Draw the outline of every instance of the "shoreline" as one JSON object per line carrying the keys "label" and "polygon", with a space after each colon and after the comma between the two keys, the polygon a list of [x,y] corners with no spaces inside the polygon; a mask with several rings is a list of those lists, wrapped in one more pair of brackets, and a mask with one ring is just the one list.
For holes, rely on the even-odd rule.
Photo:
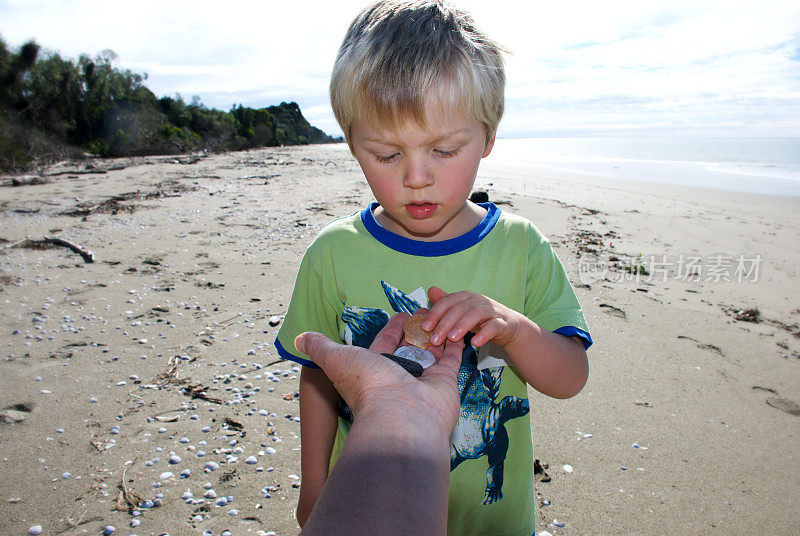
{"label": "shoreline", "polygon": [[789,195],[776,193],[740,190],[729,188],[717,188],[706,185],[687,184],[683,182],[674,182],[609,176],[599,172],[594,173],[586,171],[571,170],[555,166],[539,165],[519,165],[498,163],[487,160],[482,164],[479,176],[492,173],[501,175],[516,176],[526,176],[556,177],[560,180],[572,182],[578,186],[615,188],[623,190],[631,190],[641,194],[648,193],[653,190],[662,192],[664,195],[679,196],[694,192],[704,197],[716,194],[729,197],[732,202],[740,202],[745,201],[742,196],[752,196],[766,200],[773,199],[781,199],[797,201],[800,197],[800,184],[789,179],[768,179],[775,182],[783,181],[799,190],[797,195]]}
{"label": "shoreline", "polygon": [[[3,304],[0,385],[0,524],[9,534],[25,534],[30,526],[42,525],[44,534],[93,534],[112,524],[119,533],[221,534],[293,535],[299,532],[293,517],[300,471],[295,365],[280,361],[272,345],[305,247],[328,221],[363,208],[372,197],[355,160],[343,149],[321,144],[201,156],[98,160],[91,174],[82,162],[49,169],[50,183],[0,188],[0,298]],[[575,398],[560,402],[530,391],[535,453],[550,479],[537,476],[537,530],[557,535],[614,534],[661,535],[664,526],[719,535],[757,531],[789,535],[799,526],[796,446],[800,437],[800,312],[797,244],[800,200],[667,186],[634,187],[641,182],[576,186],[573,174],[526,171],[528,190],[519,188],[520,173],[499,170],[486,160],[476,181],[501,208],[527,217],[551,239],[584,308],[595,344],[589,351],[591,372],[588,386]],[[55,235],[95,252],[92,265],[68,249],[7,247],[46,235]],[[737,281],[731,264],[726,282],[720,266],[711,274],[714,256],[760,258],[756,276]],[[701,257],[699,279],[681,277],[677,260]],[[161,503],[132,517],[126,499],[135,496]],[[626,270],[627,261],[644,263],[650,275]],[[670,265],[656,270],[649,257],[666,257]],[[758,309],[758,322],[747,321],[747,309]],[[585,270],[590,257],[601,270]]]}
{"label": "shoreline", "polygon": [[543,169],[547,172],[583,174],[590,178],[588,182],[623,180],[637,182],[652,182],[704,187],[718,190],[800,197],[800,161],[797,157],[800,146],[800,138],[694,137],[640,138],[601,138],[531,138],[499,139],[489,160],[512,167],[527,166],[532,170]]}

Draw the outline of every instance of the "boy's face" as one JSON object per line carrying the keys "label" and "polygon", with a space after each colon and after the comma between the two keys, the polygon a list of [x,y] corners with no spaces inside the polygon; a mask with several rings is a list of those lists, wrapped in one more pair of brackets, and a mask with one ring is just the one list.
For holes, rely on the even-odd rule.
{"label": "boy's face", "polygon": [[376,220],[386,229],[402,236],[425,241],[439,241],[457,237],[474,228],[482,219],[485,211],[467,201],[473,186],[481,158],[488,156],[493,146],[494,138],[487,144],[483,126],[468,120],[461,115],[445,114],[439,106],[428,106],[426,129],[411,120],[395,133],[375,127],[361,120],[352,124],[350,132],[354,154],[379,205],[375,212]]}

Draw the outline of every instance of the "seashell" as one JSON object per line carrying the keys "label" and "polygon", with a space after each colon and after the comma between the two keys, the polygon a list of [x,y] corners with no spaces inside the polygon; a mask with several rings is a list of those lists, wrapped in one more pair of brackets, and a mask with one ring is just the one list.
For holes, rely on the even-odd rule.
{"label": "seashell", "polygon": [[218,469],[219,469],[219,464],[215,463],[217,462],[210,461],[205,464],[204,469],[208,472],[214,471]]}
{"label": "seashell", "polygon": [[430,344],[430,332],[426,331],[422,328],[422,323],[427,313],[417,311],[404,322],[404,330],[405,340],[410,344],[422,349],[426,349]]}
{"label": "seashell", "polygon": [[435,363],[435,357],[430,351],[414,346],[405,345],[399,348],[395,351],[395,355],[418,363],[425,369]]}

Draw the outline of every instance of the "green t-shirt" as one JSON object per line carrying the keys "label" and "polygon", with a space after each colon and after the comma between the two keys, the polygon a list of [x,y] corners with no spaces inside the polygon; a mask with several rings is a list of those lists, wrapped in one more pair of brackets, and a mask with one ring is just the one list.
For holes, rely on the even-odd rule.
{"label": "green t-shirt", "polygon": [[[307,366],[317,366],[294,347],[294,338],[304,331],[318,331],[335,340],[366,347],[394,313],[428,306],[425,290],[435,285],[450,293],[465,290],[480,293],[524,314],[544,329],[581,337],[587,348],[591,343],[584,316],[563,268],[546,238],[526,219],[500,211],[494,204],[485,204],[488,213],[477,227],[458,238],[437,242],[420,242],[397,235],[382,228],[374,219],[374,203],[362,211],[334,221],[325,228],[306,251],[299,270],[290,305],[275,344],[281,356]],[[477,350],[467,344],[459,373],[459,387],[462,403],[458,422],[451,436],[451,462],[448,535],[532,535],[534,528],[533,458],[527,385],[514,368],[504,364],[502,349],[488,345]],[[341,411],[331,463],[338,457],[350,426],[348,411]]]}

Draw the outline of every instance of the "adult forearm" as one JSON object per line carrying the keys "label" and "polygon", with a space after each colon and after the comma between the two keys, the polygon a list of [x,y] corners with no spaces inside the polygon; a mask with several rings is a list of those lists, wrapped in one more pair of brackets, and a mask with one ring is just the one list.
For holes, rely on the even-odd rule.
{"label": "adult forearm", "polygon": [[[302,534],[307,536],[319,534],[331,535],[418,534],[420,527],[426,527],[426,534],[445,534],[449,473],[449,440],[447,431],[424,425],[424,414],[417,418],[394,407],[368,408],[357,415],[342,453],[333,469]],[[353,505],[357,505],[358,516],[353,515]]]}

